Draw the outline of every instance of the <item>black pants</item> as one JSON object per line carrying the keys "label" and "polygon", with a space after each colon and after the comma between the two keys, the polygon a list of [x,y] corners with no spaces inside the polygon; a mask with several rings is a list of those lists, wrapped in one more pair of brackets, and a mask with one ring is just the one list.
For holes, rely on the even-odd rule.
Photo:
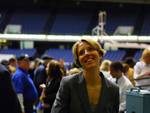
{"label": "black pants", "polygon": [[25,109],[25,113],[33,113],[33,104],[27,103],[25,104],[24,105]]}
{"label": "black pants", "polygon": [[124,113],[124,111],[119,111],[119,113]]}
{"label": "black pants", "polygon": [[44,108],[44,113],[50,113],[51,112],[51,108]]}

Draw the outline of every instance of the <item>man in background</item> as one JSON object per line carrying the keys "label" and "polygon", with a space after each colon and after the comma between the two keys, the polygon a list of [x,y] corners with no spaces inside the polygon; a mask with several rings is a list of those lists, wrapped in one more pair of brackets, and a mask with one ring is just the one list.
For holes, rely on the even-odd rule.
{"label": "man in background", "polygon": [[15,73],[14,74],[12,78],[16,91],[17,95],[19,99],[20,105],[21,103],[21,108],[23,113],[33,113],[33,106],[36,101],[38,98],[38,96],[37,91],[31,78],[30,77],[29,73],[28,72],[30,66],[30,62],[29,57],[28,55],[21,55],[17,60],[18,66]]}
{"label": "man in background", "polygon": [[119,113],[125,113],[126,109],[126,91],[133,87],[133,86],[129,79],[124,75],[123,70],[123,66],[121,62],[112,62],[110,66],[110,73],[114,79],[115,77],[116,79],[116,84],[118,85],[119,89],[120,102],[119,109]]}
{"label": "man in background", "polygon": [[1,64],[0,65],[0,102],[1,100],[0,104],[0,108],[1,112],[6,113],[21,113],[21,108],[16,94],[14,90],[12,85],[11,76],[7,69]]}

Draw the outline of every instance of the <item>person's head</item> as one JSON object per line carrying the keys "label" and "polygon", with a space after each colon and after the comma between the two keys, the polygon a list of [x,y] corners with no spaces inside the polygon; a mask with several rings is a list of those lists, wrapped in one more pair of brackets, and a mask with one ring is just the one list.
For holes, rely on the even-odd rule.
{"label": "person's head", "polygon": [[26,54],[22,55],[20,55],[17,59],[18,66],[23,69],[27,71],[29,70],[30,66],[30,60],[28,55]]}
{"label": "person's head", "polygon": [[103,60],[101,65],[100,68],[101,71],[107,71],[107,73],[110,69],[110,67],[111,61],[109,60]]}
{"label": "person's head", "polygon": [[123,63],[123,73],[127,76],[128,71],[130,67],[129,66],[127,63]]}
{"label": "person's head", "polygon": [[85,69],[89,68],[90,67],[97,66],[99,67],[101,60],[104,54],[104,50],[103,50],[98,42],[92,39],[86,38],[88,39],[82,39],[78,41],[73,45],[72,50],[74,57],[75,63],[79,66]]}
{"label": "person's head", "polygon": [[59,62],[55,60],[52,60],[47,64],[46,71],[49,78],[61,78],[63,75],[63,71],[62,73],[61,67]]}
{"label": "person's head", "polygon": [[35,69],[39,67],[42,63],[42,60],[40,58],[36,58],[34,61],[34,67]]}
{"label": "person's head", "polygon": [[75,74],[80,73],[80,69],[78,68],[74,68],[70,69],[67,73],[67,75],[71,75]]}
{"label": "person's head", "polygon": [[0,63],[6,67],[9,65],[9,61],[5,59],[3,59]]}
{"label": "person's head", "polygon": [[40,58],[42,59],[45,66],[49,63],[49,60],[50,62],[53,58],[47,55],[44,55]]}
{"label": "person's head", "polygon": [[112,62],[110,65],[110,73],[113,78],[118,78],[122,76],[123,70],[123,66],[121,62]]}
{"label": "person's head", "polygon": [[17,65],[17,59],[14,57],[13,57],[9,59],[9,65],[10,65],[14,67],[18,66]]}
{"label": "person's head", "polygon": [[9,61],[5,59],[3,59],[0,63],[3,65],[9,70]]}
{"label": "person's head", "polygon": [[144,50],[141,57],[141,60],[147,64],[150,64],[150,48],[148,48]]}
{"label": "person's head", "polygon": [[133,68],[136,62],[133,57],[127,57],[124,62],[124,63],[128,64],[130,68]]}

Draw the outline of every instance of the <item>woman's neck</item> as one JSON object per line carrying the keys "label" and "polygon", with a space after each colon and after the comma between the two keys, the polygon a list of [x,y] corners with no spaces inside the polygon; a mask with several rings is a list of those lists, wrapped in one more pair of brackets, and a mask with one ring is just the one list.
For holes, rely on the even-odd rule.
{"label": "woman's neck", "polygon": [[86,81],[87,85],[93,86],[94,85],[98,85],[100,82],[101,81],[101,77],[99,75],[99,71],[100,73],[99,68],[95,69],[91,69],[85,70],[83,71],[83,75]]}

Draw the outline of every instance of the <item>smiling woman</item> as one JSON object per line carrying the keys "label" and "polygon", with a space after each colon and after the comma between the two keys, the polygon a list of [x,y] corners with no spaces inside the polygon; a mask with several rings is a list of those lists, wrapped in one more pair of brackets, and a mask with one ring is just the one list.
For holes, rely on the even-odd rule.
{"label": "smiling woman", "polygon": [[119,107],[119,90],[117,86],[116,86],[104,77],[104,75],[100,72],[99,68],[101,60],[104,54],[104,50],[103,50],[98,42],[88,38],[86,39],[80,39],[82,40],[76,42],[72,48],[76,64],[80,66],[83,70],[79,73],[71,76],[64,77],[61,82],[55,101],[53,105],[51,113],[118,113]]}
{"label": "smiling woman", "polygon": [[[101,47],[99,43],[98,42],[93,40],[94,39],[87,38],[89,39],[83,39],[79,41],[77,41],[74,45],[72,49],[74,57],[75,63],[80,66],[81,66],[79,60],[78,56],[79,58],[79,54],[81,57],[81,53],[83,55],[86,51],[86,53],[89,52],[96,50],[98,50],[96,51],[100,53],[98,54],[102,54],[99,56],[103,56],[105,52]],[[90,46],[89,47],[85,49],[83,47],[83,49],[77,46],[82,46],[82,43],[86,43]],[[78,51],[78,48],[80,48],[80,51]],[[84,47],[84,44],[83,45]]]}
{"label": "smiling woman", "polygon": [[98,49],[97,49],[85,41],[82,42],[78,45],[78,49],[77,54],[79,61],[81,65],[84,69],[88,69],[94,67],[95,69],[95,66],[99,67],[100,61],[103,54],[104,53],[99,53]]}

